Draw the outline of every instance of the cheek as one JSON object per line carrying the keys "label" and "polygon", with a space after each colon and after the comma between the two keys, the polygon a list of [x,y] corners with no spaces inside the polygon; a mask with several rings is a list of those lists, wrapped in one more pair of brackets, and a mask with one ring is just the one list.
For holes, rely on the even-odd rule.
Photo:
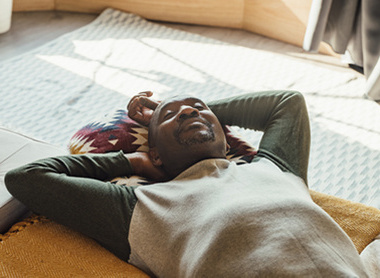
{"label": "cheek", "polygon": [[160,128],[157,133],[157,135],[156,146],[160,148],[161,149],[167,150],[169,148],[174,148],[176,144],[174,143],[176,142],[174,136],[175,125],[171,122],[169,122],[161,124]]}
{"label": "cheek", "polygon": [[173,121],[168,121],[163,123],[162,123],[158,132],[158,138],[161,140],[170,140],[170,138],[171,138],[176,126],[175,125]]}
{"label": "cheek", "polygon": [[219,142],[220,141],[223,145],[224,144],[226,143],[226,139],[225,134],[221,125],[219,121],[217,120],[213,120],[212,122],[210,121],[212,124],[215,135],[215,136]]}
{"label": "cheek", "polygon": [[166,131],[161,132],[159,136],[157,138],[158,140],[156,146],[157,151],[162,162],[164,166],[171,165],[174,161],[178,160],[178,156],[181,152],[182,154],[181,146],[178,145],[176,140],[174,139],[173,132],[168,130],[164,130]]}
{"label": "cheek", "polygon": [[213,129],[215,133],[221,134],[220,133],[222,132],[224,135],[223,129],[219,121],[214,114],[210,111],[210,112],[205,114],[204,117],[209,123],[211,123]]}

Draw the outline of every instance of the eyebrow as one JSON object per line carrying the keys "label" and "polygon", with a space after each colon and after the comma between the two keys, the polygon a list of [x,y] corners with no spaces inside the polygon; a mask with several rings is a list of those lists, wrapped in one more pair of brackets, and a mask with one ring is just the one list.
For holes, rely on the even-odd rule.
{"label": "eyebrow", "polygon": [[203,101],[195,97],[187,97],[187,98],[179,100],[173,100],[166,103],[161,107],[160,108],[159,114],[163,110],[168,106],[174,103],[181,101],[185,101],[190,100],[197,101],[205,105],[206,105]]}

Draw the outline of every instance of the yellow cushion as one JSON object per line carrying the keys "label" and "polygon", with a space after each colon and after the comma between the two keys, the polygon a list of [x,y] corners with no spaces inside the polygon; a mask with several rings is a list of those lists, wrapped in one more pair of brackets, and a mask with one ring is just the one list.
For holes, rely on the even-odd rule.
{"label": "yellow cushion", "polygon": [[148,277],[147,275],[135,267],[119,259],[111,253],[104,249],[93,240],[54,222],[38,216],[34,216],[13,226],[8,233],[0,237],[0,277],[137,277]]}
{"label": "yellow cushion", "polygon": [[343,199],[333,196],[310,190],[311,195],[315,203],[324,209],[342,228],[352,240],[358,252],[361,253],[368,244],[373,241],[376,236],[380,234],[380,210],[373,207]]}

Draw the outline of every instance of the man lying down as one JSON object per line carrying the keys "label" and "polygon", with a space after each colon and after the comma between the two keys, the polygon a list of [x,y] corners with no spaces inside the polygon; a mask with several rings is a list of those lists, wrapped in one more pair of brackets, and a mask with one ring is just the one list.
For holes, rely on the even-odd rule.
{"label": "man lying down", "polygon": [[[38,161],[9,172],[5,178],[8,190],[32,210],[88,235],[122,259],[131,263],[152,276],[167,277],[367,277],[363,264],[352,242],[339,226],[319,207],[311,199],[307,185],[307,172],[310,138],[309,122],[305,101],[300,93],[275,91],[249,94],[211,102],[207,105],[197,98],[182,95],[158,103],[152,100],[150,92],[141,93],[132,98],[128,106],[130,117],[141,123],[149,126],[149,153],[110,153],[102,155],[81,155],[51,158]],[[226,159],[226,140],[220,123],[264,131],[258,152],[252,163],[238,166]],[[120,176],[140,175],[158,181],[152,185],[136,187],[118,186],[105,181]]]}

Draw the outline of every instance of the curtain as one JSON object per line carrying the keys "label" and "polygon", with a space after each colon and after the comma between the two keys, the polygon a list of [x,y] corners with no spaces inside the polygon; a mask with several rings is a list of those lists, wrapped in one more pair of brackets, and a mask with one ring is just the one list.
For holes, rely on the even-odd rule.
{"label": "curtain", "polygon": [[370,98],[380,102],[380,0],[313,0],[310,12],[308,24],[303,45],[304,50],[309,51],[318,51],[319,43],[323,41],[329,44],[336,53],[348,55],[354,64],[362,69],[367,81],[366,87],[364,93]]}

